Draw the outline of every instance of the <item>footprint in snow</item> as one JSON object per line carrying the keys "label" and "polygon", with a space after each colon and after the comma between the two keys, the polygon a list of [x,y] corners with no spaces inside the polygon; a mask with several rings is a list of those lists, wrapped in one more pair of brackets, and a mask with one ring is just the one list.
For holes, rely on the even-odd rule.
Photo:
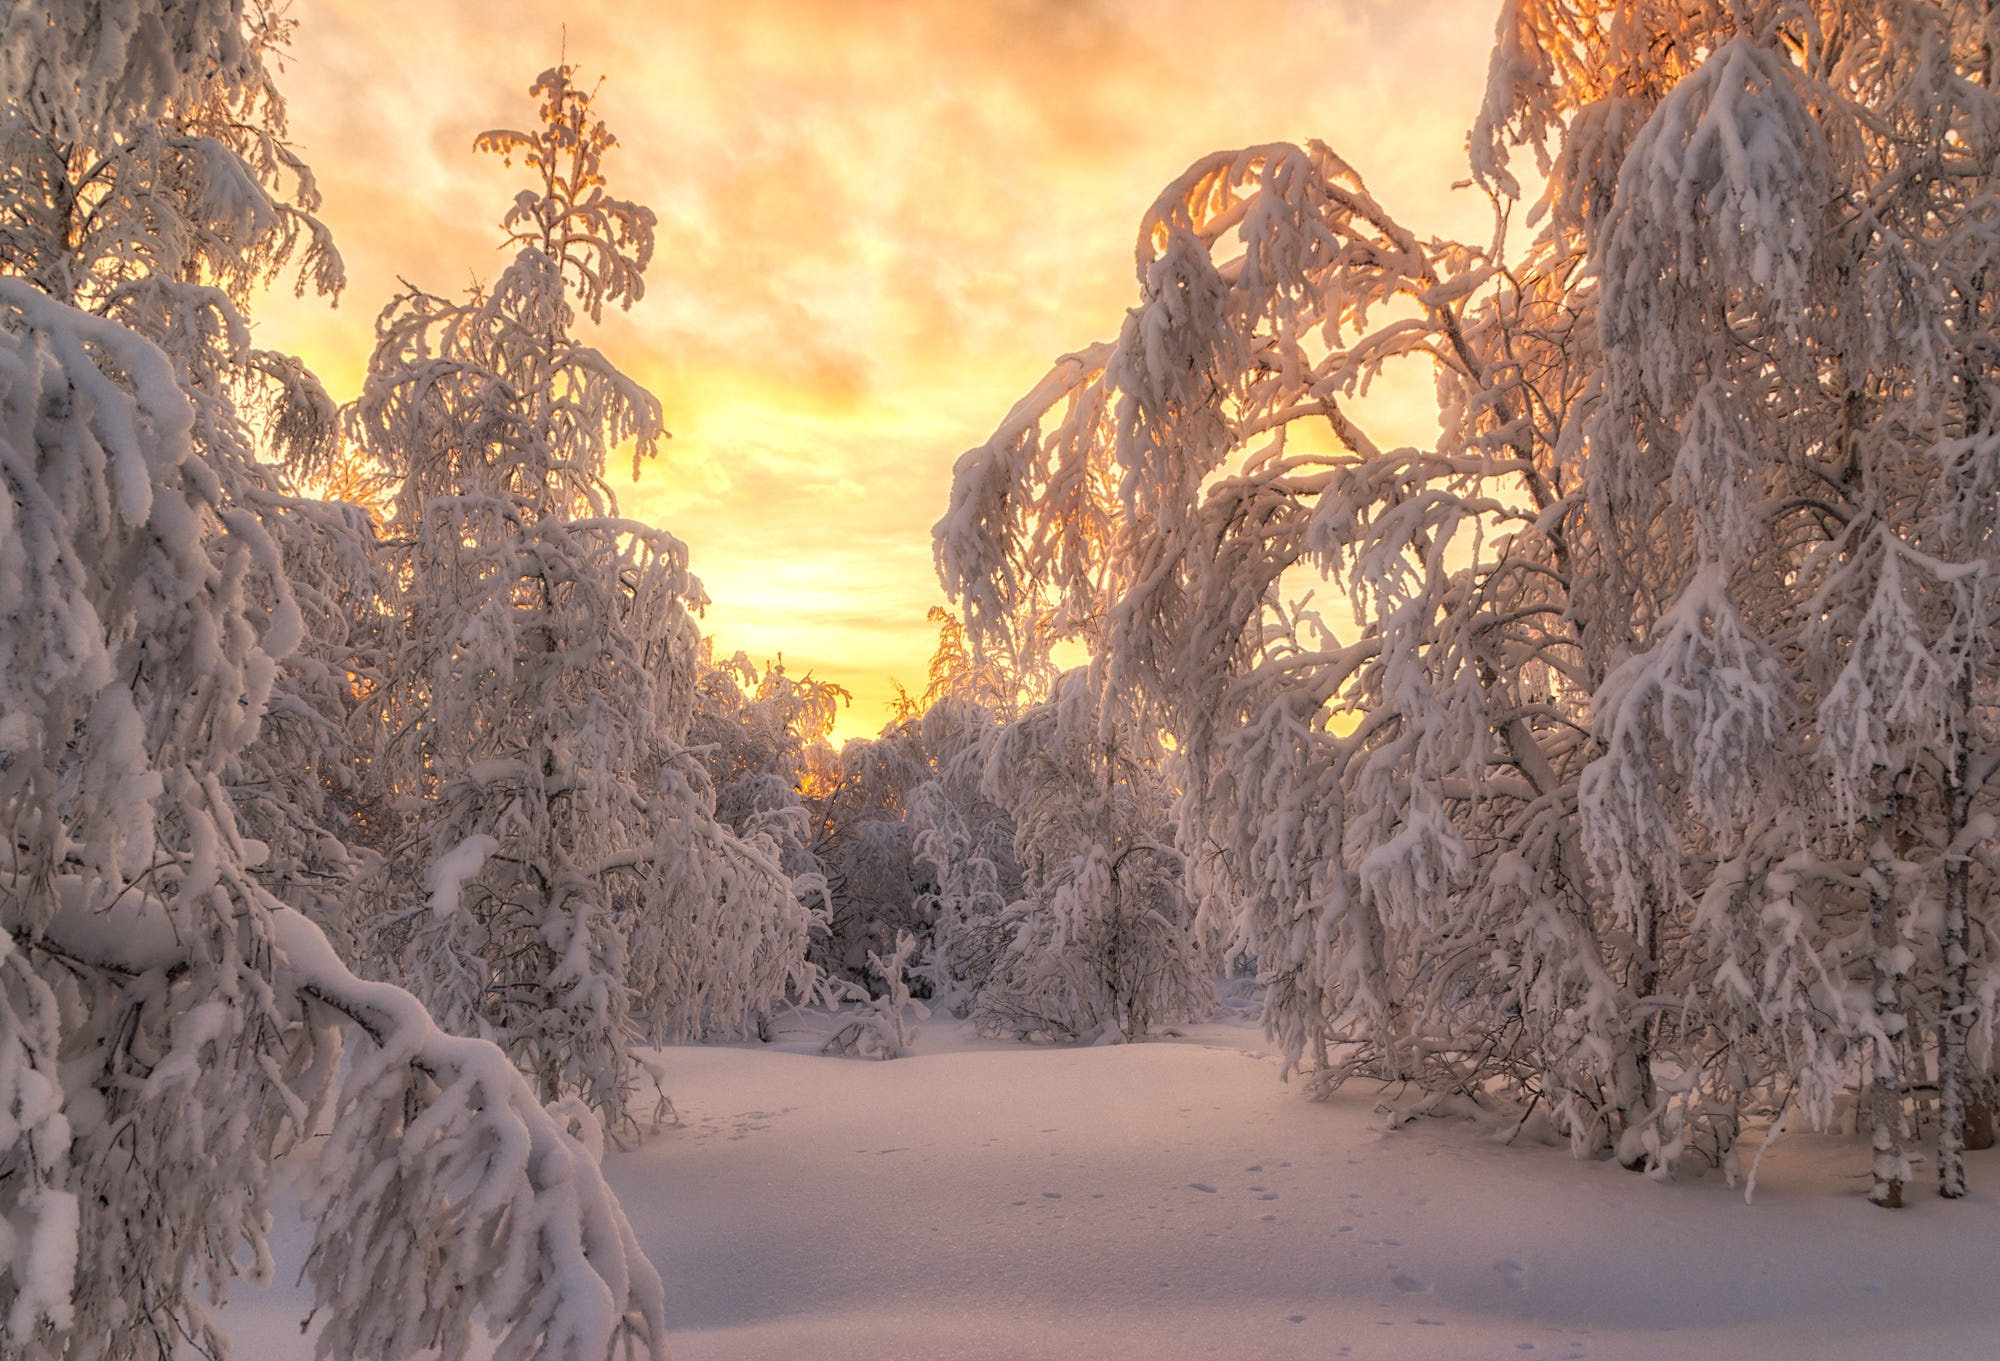
{"label": "footprint in snow", "polygon": [[1392,1278],[1392,1283],[1398,1290],[1408,1293],[1429,1293],[1432,1288],[1431,1283],[1423,1278],[1406,1273],[1399,1273]]}
{"label": "footprint in snow", "polygon": [[1526,1269],[1522,1262],[1509,1258],[1502,1258],[1494,1261],[1491,1269],[1501,1275],[1505,1286],[1511,1290],[1523,1289]]}
{"label": "footprint in snow", "polygon": [[1052,1199],[1058,1199],[1062,1198],[1062,1193],[1051,1191],[1045,1191],[1040,1194],[1045,1198]]}
{"label": "footprint in snow", "polygon": [[1307,1316],[1302,1314],[1287,1315],[1287,1321],[1294,1324],[1300,1324],[1306,1321]]}
{"label": "footprint in snow", "polygon": [[1215,1194],[1217,1189],[1215,1186],[1201,1183],[1189,1183],[1188,1186],[1196,1191],[1208,1194]]}

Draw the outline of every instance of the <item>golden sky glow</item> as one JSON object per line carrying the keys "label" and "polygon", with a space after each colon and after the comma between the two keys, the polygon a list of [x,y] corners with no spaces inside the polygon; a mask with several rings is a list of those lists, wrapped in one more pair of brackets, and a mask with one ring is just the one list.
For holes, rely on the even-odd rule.
{"label": "golden sky glow", "polygon": [[[1141,211],[1196,156],[1220,148],[1320,136],[1359,168],[1380,200],[1418,231],[1484,240],[1490,226],[1483,199],[1448,186],[1465,173],[1462,143],[1482,89],[1493,1],[1163,0],[1159,3],[812,0],[618,0],[581,6],[523,0],[293,0],[299,27],[285,80],[294,137],[318,175],[351,283],[337,310],[277,294],[258,305],[259,343],[301,353],[343,401],[357,392],[377,313],[403,278],[436,293],[499,273],[498,220],[523,179],[470,145],[481,129],[531,123],[527,84],[560,53],[604,83],[596,107],[622,142],[606,163],[613,192],[649,204],[661,222],[645,300],[588,338],[661,398],[674,439],[636,485],[616,477],[623,511],[681,536],[713,601],[704,623],[724,654],[739,649],[847,686],[856,696],[836,735],[872,734],[885,721],[891,675],[919,689],[935,638],[930,527],[945,507],[952,461],[985,435],[1060,354],[1111,334],[1134,297],[1133,241]],[[1418,393],[1401,416],[1400,442],[1425,438]]]}

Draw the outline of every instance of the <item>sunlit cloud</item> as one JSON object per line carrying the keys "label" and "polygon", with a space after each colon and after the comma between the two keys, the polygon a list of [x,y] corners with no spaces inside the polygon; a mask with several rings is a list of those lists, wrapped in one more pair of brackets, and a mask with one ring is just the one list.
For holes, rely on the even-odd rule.
{"label": "sunlit cloud", "polygon": [[[724,6],[627,0],[583,8],[519,0],[407,0],[392,6],[295,0],[299,29],[286,79],[294,135],[316,169],[352,281],[337,311],[276,296],[260,306],[261,342],[301,352],[342,398],[359,390],[377,312],[404,280],[438,293],[499,272],[497,221],[522,178],[470,146],[481,129],[530,123],[529,80],[561,55],[603,81],[598,108],[622,141],[607,165],[613,191],[651,205],[661,224],[645,300],[590,339],[660,396],[675,436],[635,487],[619,479],[624,509],[682,537],[713,601],[705,622],[722,651],[776,656],[855,692],[841,735],[873,732],[884,721],[890,676],[918,683],[935,640],[930,526],[944,508],[952,460],[980,440],[1057,355],[1112,333],[1134,295],[1132,243],[1141,211],[1197,155],[1225,147],[1320,136],[1358,166],[1379,198],[1421,232],[1485,238],[1485,203],[1452,187],[1484,77],[1491,3],[1084,3],[1050,0],[955,4],[756,0]],[[1424,437],[1421,384],[1405,384],[1385,418]]]}

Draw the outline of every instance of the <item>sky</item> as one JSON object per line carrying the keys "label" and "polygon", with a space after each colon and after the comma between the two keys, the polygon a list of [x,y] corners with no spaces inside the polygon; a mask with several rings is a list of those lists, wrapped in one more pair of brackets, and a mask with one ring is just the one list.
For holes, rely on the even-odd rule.
{"label": "sky", "polygon": [[[283,78],[293,140],[314,169],[350,281],[336,308],[278,290],[257,303],[258,344],[302,355],[341,401],[357,394],[379,311],[405,280],[436,294],[495,277],[504,265],[498,221],[526,179],[471,144],[483,129],[532,125],[534,75],[564,57],[600,85],[595,108],[620,140],[605,164],[610,190],[658,213],[658,243],[642,302],[580,333],[661,398],[673,439],[634,483],[613,469],[622,511],[680,536],[712,602],[702,622],[718,649],[839,683],[854,694],[835,736],[873,735],[887,719],[892,677],[920,691],[937,632],[925,613],[940,602],[929,531],[947,505],[951,468],[1063,354],[1112,335],[1137,294],[1132,253],[1141,212],[1195,158],[1218,149],[1319,137],[1354,164],[1386,207],[1419,233],[1485,241],[1491,225],[1485,201],[1464,188],[1464,139],[1484,84],[1495,0],[906,0],[603,0],[585,7],[531,0],[292,0],[297,27]],[[1420,390],[1383,394],[1400,443],[1433,431]]]}

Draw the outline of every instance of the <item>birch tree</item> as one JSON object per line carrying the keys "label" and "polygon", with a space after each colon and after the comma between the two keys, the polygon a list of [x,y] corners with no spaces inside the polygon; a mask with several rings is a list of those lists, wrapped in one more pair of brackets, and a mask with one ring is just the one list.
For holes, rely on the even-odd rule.
{"label": "birch tree", "polygon": [[[462,1357],[483,1324],[511,1356],[600,1356],[621,1344],[664,1355],[663,1293],[598,1170],[489,1044],[444,1036],[408,993],[355,978],[309,919],[273,898],[256,873],[269,848],[244,834],[234,786],[304,624],[231,393],[246,363],[236,297],[203,278],[262,268],[287,249],[253,155],[197,129],[199,108],[240,108],[262,89],[266,15],[240,4],[19,7],[0,20],[0,72],[12,159],[3,201],[9,226],[0,301],[0,901],[0,1349],[25,1359],[220,1354],[226,1344],[207,1311],[237,1279],[268,1280],[278,1159],[327,1134],[296,1176],[315,1245],[307,1269],[326,1320],[319,1345],[327,1355],[390,1357],[427,1347]],[[98,255],[79,224],[117,239]]]}
{"label": "birch tree", "polygon": [[[1262,966],[1271,1029],[1326,1082],[1358,1070],[1476,1094],[1499,1082],[1551,1111],[1576,1143],[1661,1172],[1697,1152],[1727,1162],[1749,1110],[1797,1110],[1824,1122],[1849,1085],[1875,1088],[1880,1199],[1900,1196],[1902,1081],[1934,1059],[1941,1091],[1941,1189],[1963,1189],[1956,1152],[1967,1063],[1990,1062],[1989,975],[1969,923],[1986,911],[1982,783],[1989,765],[1989,414],[1991,136],[1987,19],[1978,5],[1679,7],[1517,2],[1503,7],[1470,169],[1496,205],[1490,242],[1424,241],[1372,198],[1355,169],[1324,145],[1257,147],[1197,161],[1141,219],[1140,298],[1116,340],[1069,355],[960,466],[938,538],[941,571],[976,636],[1018,649],[1056,623],[1094,646],[1110,685],[1170,732],[1187,772],[1181,838],[1214,900],[1240,900],[1236,941]],[[1441,435],[1433,449],[1380,449],[1352,407],[1375,375],[1400,362],[1436,375]],[[1511,245],[1521,188],[1509,158],[1526,147],[1542,176],[1526,245]],[[1315,583],[1343,593],[1345,610],[1317,612],[1300,598]]]}
{"label": "birch tree", "polygon": [[537,182],[518,196],[501,224],[517,254],[495,284],[457,301],[416,291],[397,297],[383,314],[365,391],[351,412],[355,436],[401,478],[390,533],[404,552],[400,624],[377,714],[380,770],[417,809],[400,852],[399,902],[386,920],[406,978],[448,1026],[494,1037],[535,1080],[545,1101],[578,1095],[616,1127],[629,1124],[630,1042],[737,1030],[787,992],[809,985],[804,956],[809,917],[768,839],[745,841],[716,820],[709,773],[683,744],[694,705],[697,640],[692,614],[706,602],[680,541],[619,514],[604,469],[614,448],[631,443],[635,472],[665,436],[659,402],[571,332],[578,320],[640,299],[655,226],[651,210],[607,194],[601,169],[614,140],[567,66],[544,72],[530,91],[543,99],[538,129],[483,133],[479,149],[522,159]]}
{"label": "birch tree", "polygon": [[984,792],[1010,813],[1022,891],[985,926],[1004,940],[972,1005],[972,1016],[989,1032],[1043,1039],[1141,1039],[1154,1025],[1204,1018],[1213,1002],[1210,978],[1218,961],[1195,922],[1181,854],[1170,845],[1169,785],[1162,769],[1164,756],[1150,731],[1105,714],[1097,678],[1084,668],[1060,676],[1049,699],[992,731],[984,745]]}

